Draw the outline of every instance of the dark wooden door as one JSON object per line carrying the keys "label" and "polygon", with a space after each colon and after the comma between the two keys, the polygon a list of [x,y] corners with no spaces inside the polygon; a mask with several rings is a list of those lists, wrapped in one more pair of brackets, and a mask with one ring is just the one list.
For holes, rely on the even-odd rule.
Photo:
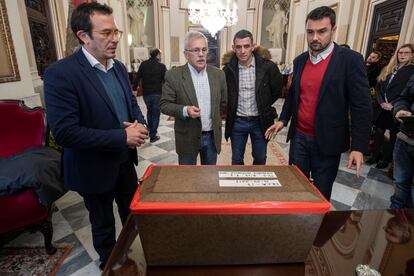
{"label": "dark wooden door", "polygon": [[25,0],[25,2],[28,18],[31,36],[33,45],[37,68],[40,77],[42,78],[45,70],[49,64],[54,63],[57,59],[56,50],[53,31],[52,28],[50,12],[49,7],[48,0]]}
{"label": "dark wooden door", "polygon": [[375,6],[373,19],[370,34],[370,38],[365,56],[368,56],[373,49],[381,52],[383,56],[382,61],[386,65],[397,47],[399,37],[404,16],[407,0],[389,0]]}

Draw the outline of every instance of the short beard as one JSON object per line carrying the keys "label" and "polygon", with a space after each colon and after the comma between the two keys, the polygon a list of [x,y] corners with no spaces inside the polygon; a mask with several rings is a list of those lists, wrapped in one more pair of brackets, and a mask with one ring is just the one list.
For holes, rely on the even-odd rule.
{"label": "short beard", "polygon": [[[311,44],[310,42],[309,47],[312,51],[317,52],[319,53],[323,51],[329,47],[330,43],[329,43],[324,47],[320,47],[322,48],[316,49],[312,48],[312,42]],[[318,43],[318,44],[322,46],[322,44]]]}

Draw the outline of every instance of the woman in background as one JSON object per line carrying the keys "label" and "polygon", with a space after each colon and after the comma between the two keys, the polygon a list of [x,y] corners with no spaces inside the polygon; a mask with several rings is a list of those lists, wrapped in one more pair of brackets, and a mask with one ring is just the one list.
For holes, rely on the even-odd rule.
{"label": "woman in background", "polygon": [[[377,104],[374,109],[373,122],[376,128],[372,157],[365,162],[370,165],[376,163],[377,164],[376,168],[381,169],[386,168],[392,159],[392,155],[398,129],[398,125],[394,120],[392,113],[394,103],[398,98],[403,89],[406,85],[409,79],[414,73],[414,57],[413,59],[414,47],[412,44],[404,44],[397,49],[387,66],[383,68],[378,78],[377,91]],[[382,150],[384,139],[384,134],[387,129],[390,131],[389,146]]]}

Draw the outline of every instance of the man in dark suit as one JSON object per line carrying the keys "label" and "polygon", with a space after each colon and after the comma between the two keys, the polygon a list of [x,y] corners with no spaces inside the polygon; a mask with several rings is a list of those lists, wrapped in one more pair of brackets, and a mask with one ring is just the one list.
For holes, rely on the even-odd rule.
{"label": "man in dark suit", "polygon": [[100,257],[102,270],[115,243],[115,223],[113,211],[113,200],[117,202],[121,222],[125,224],[129,211],[129,205],[137,186],[137,176],[134,166],[137,162],[136,147],[141,145],[148,137],[148,133],[144,125],[145,121],[130,88],[127,71],[121,63],[113,58],[122,32],[118,30],[110,7],[97,3],[80,4],[74,11],[71,20],[71,28],[82,46],[80,50],[50,66],[46,71],[44,80],[45,90],[45,99],[49,124],[56,140],[63,148],[63,170],[65,186],[69,189],[76,191],[83,197],[85,205],[89,212],[89,216],[92,227],[93,244]]}
{"label": "man in dark suit", "polygon": [[224,72],[215,67],[207,65],[207,58],[208,48],[207,39],[201,32],[191,31],[186,36],[184,43],[184,54],[188,62],[187,64],[174,68],[166,73],[160,104],[161,112],[167,115],[175,117],[175,125],[174,123],[176,151],[178,155],[179,164],[196,164],[198,154],[200,154],[201,164],[216,164],[218,155],[221,149],[222,129],[222,124],[220,112],[225,110],[227,99],[227,90]]}
{"label": "man in dark suit", "polygon": [[[315,9],[308,14],[306,21],[306,31],[309,50],[297,57],[294,61],[294,74],[291,88],[288,97],[285,101],[279,120],[267,130],[265,135],[268,139],[281,130],[291,120],[287,139],[291,141],[289,156],[289,163],[297,165],[307,177],[313,177],[316,186],[326,198],[330,199],[333,183],[337,175],[341,154],[351,148],[349,156],[348,167],[355,169],[358,177],[363,163],[363,152],[367,151],[371,127],[371,111],[370,94],[364,61],[361,55],[351,50],[339,46],[332,41],[336,30],[335,22],[336,20],[335,13],[331,8],[323,6]],[[351,116],[351,131],[349,127],[349,112]],[[352,139],[350,144],[350,130]]]}

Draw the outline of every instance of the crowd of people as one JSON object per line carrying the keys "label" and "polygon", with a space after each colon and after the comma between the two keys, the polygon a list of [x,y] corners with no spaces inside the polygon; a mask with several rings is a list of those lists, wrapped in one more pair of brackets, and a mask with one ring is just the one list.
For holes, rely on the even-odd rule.
{"label": "crowd of people", "polygon": [[[140,65],[133,88],[142,82],[143,96],[148,112],[146,121],[132,92],[125,66],[114,57],[122,33],[116,26],[112,9],[107,5],[94,2],[79,5],[72,14],[71,28],[82,46],[80,50],[48,67],[44,76],[45,98],[49,124],[56,140],[63,148],[63,174],[66,187],[81,194],[89,213],[94,247],[98,253],[103,268],[115,243],[115,223],[112,203],[116,200],[121,221],[125,223],[129,210],[129,204],[137,187],[137,176],[134,167],[137,163],[137,149],[149,139],[152,143],[159,139],[157,132],[160,112],[175,118],[174,126],[176,149],[179,164],[195,164],[199,155],[202,164],[214,165],[221,150],[223,112],[227,113],[224,137],[231,140],[232,164],[243,165],[246,145],[249,136],[252,143],[253,164],[266,164],[267,142],[290,122],[287,138],[290,142],[289,163],[297,165],[329,201],[342,152],[350,151],[348,165],[359,177],[364,155],[367,151],[373,122],[375,126],[375,144],[370,163],[379,162],[376,167],[382,167],[391,161],[394,146],[394,174],[396,189],[391,201],[393,207],[412,206],[412,185],[414,170],[414,131],[408,120],[414,111],[414,81],[413,48],[411,44],[401,45],[384,70],[377,65],[382,53],[373,51],[365,63],[361,54],[333,42],[337,26],[335,12],[329,7],[318,7],[307,14],[305,30],[309,50],[295,58],[292,83],[279,118],[273,104],[281,96],[282,86],[281,75],[277,66],[270,59],[270,53],[265,49],[255,45],[252,33],[247,30],[238,30],[233,39],[232,51],[223,58],[223,70],[207,65],[208,39],[200,32],[190,31],[184,39],[184,53],[187,63],[167,71],[165,65],[161,63],[161,50],[153,49],[150,53],[151,58]],[[378,91],[373,120],[370,88]],[[385,129],[390,131],[389,148],[382,148]]]}

